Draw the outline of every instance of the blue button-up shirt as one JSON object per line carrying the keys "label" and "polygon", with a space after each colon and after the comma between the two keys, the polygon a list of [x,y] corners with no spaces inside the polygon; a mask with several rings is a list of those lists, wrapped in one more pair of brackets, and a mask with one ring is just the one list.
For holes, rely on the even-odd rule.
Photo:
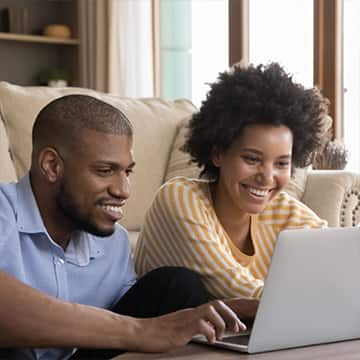
{"label": "blue button-up shirt", "polygon": [[[25,175],[18,183],[8,184],[0,184],[0,270],[5,271],[30,286],[57,298],[73,302],[105,308],[109,308],[119,300],[124,294],[137,281],[131,254],[131,249],[126,230],[118,224],[114,233],[106,238],[95,236],[85,232],[79,232],[69,243],[65,251],[51,239],[44,225],[30,184],[29,175]],[[72,353],[72,349],[20,349],[11,353],[13,358],[50,359],[61,359],[66,358]]]}

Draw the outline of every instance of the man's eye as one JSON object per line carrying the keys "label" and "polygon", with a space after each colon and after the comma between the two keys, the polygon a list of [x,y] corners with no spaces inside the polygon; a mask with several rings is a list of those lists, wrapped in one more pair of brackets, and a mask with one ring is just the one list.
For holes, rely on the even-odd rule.
{"label": "man's eye", "polygon": [[112,174],[113,172],[114,171],[110,168],[105,168],[103,169],[98,169],[97,171],[100,176],[107,176]]}
{"label": "man's eye", "polygon": [[133,169],[127,169],[126,171],[126,175],[129,176],[131,175],[129,174],[132,174],[134,172]]}

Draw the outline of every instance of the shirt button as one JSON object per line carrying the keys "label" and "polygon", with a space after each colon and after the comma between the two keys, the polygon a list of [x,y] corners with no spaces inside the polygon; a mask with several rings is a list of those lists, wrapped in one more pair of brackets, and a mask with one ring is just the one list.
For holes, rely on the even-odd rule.
{"label": "shirt button", "polygon": [[58,261],[59,264],[64,264],[64,260],[61,258],[59,258]]}

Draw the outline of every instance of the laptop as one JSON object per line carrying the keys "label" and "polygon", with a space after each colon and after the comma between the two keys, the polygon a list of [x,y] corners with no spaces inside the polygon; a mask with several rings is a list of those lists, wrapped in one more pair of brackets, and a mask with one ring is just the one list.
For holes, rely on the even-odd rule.
{"label": "laptop", "polygon": [[253,353],[360,338],[360,227],[351,228],[333,228],[285,230],[280,233],[277,241],[256,316],[250,333],[242,335],[237,334],[227,335],[220,341],[209,344],[204,336],[195,336],[193,341],[244,352]]}

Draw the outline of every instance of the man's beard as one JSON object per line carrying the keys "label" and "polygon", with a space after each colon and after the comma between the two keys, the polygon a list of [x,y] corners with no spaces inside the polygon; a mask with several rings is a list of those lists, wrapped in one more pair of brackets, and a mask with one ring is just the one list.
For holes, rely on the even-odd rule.
{"label": "man's beard", "polygon": [[114,234],[115,228],[108,230],[99,229],[90,216],[87,216],[82,214],[79,206],[73,201],[73,197],[68,193],[63,182],[57,195],[56,200],[58,206],[62,212],[62,214],[72,225],[76,230],[83,231],[87,232],[93,235],[101,237],[106,237]]}

